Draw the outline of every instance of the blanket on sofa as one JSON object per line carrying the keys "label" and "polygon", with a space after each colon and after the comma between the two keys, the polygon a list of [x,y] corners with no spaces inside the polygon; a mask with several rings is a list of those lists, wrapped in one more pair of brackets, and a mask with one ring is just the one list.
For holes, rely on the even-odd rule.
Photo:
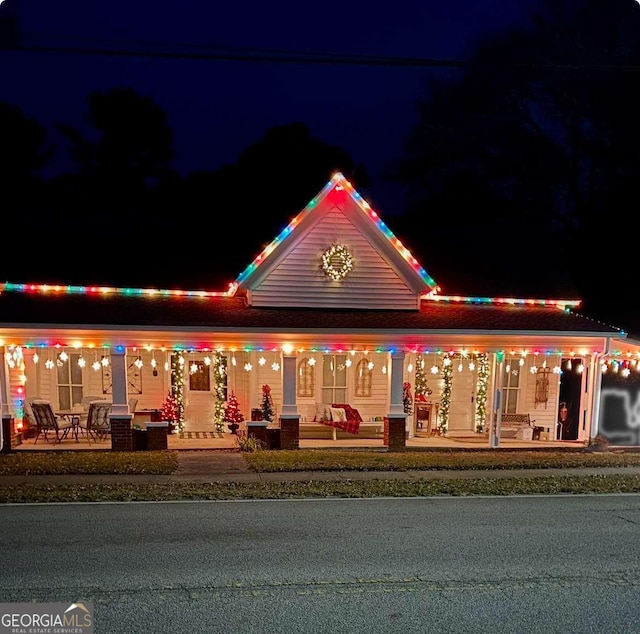
{"label": "blanket on sofa", "polygon": [[324,409],[329,410],[323,416],[319,418],[317,422],[342,430],[348,433],[355,434],[359,434],[359,426],[362,419],[358,410],[347,404],[333,404]]}

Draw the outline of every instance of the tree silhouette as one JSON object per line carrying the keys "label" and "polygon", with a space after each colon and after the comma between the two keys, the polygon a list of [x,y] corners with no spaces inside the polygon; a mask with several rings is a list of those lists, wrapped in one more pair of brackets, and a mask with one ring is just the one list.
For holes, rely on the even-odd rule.
{"label": "tree silhouette", "polygon": [[149,98],[140,95],[130,87],[104,93],[94,92],[88,95],[87,130],[67,124],[58,124],[58,130],[67,142],[67,149],[76,169],[76,173],[60,180],[59,185],[76,203],[76,221],[86,223],[87,210],[92,212],[94,218],[102,218],[102,230],[122,231],[122,225],[136,221],[144,225],[148,238],[160,237],[147,233],[167,221],[168,205],[156,206],[152,204],[163,198],[153,195],[167,183],[177,178],[172,166],[174,157],[173,134],[166,112]]}
{"label": "tree silhouette", "polygon": [[[49,142],[47,130],[34,119],[26,116],[19,107],[5,102],[0,102],[0,188],[4,201],[3,228],[8,235],[23,236],[35,226],[45,230],[52,228],[51,221],[45,214],[40,212],[40,205],[45,196],[42,180],[42,173],[53,157],[55,152],[53,143]],[[27,216],[31,217],[27,223]]]}
{"label": "tree silhouette", "polygon": [[[607,320],[630,320],[640,329],[640,322],[632,310],[621,312],[616,298],[626,293],[627,281],[618,273],[632,264],[633,250],[621,235],[608,246],[602,231],[604,219],[622,227],[631,210],[628,196],[640,174],[640,158],[635,141],[640,135],[640,84],[636,73],[623,70],[640,63],[640,6],[626,0],[547,0],[532,18],[531,29],[510,29],[481,43],[471,56],[469,66],[457,75],[439,76],[428,84],[426,98],[418,104],[419,121],[407,140],[405,157],[393,175],[407,186],[409,207],[401,229],[414,240],[408,229],[428,220],[435,249],[457,261],[459,283],[473,268],[491,293],[491,284],[519,286],[523,263],[531,264],[527,273],[532,282],[542,277],[560,292],[570,285],[558,280],[567,271],[585,302],[584,311]],[[606,289],[600,281],[602,266],[609,267]],[[460,214],[466,212],[466,220],[460,232]],[[599,258],[593,245],[599,245]]]}
{"label": "tree silhouette", "polygon": [[[194,283],[215,288],[224,287],[242,272],[268,243],[275,238],[295,215],[305,207],[327,182],[334,172],[341,171],[359,188],[368,186],[368,175],[343,149],[326,144],[312,135],[304,123],[292,123],[268,129],[262,138],[244,150],[235,163],[226,165],[214,172],[200,172],[186,176],[181,203],[184,207],[213,220],[216,240],[211,250],[199,253],[193,249],[190,271]],[[209,266],[212,257],[225,260],[224,269]]]}

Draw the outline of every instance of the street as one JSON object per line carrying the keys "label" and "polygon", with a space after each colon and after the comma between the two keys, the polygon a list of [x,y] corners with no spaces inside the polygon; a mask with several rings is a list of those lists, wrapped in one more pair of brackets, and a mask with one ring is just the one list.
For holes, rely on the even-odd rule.
{"label": "street", "polygon": [[640,611],[637,606],[640,577],[640,497],[636,495],[604,496],[389,499],[345,499],[265,501],[11,505],[0,505],[0,602],[94,602],[97,633],[255,632],[302,633],[477,632],[485,633],[640,632]]}

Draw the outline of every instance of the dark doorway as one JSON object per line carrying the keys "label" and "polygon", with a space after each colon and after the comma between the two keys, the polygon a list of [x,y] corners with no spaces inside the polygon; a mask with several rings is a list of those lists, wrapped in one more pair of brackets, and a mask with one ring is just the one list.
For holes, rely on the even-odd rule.
{"label": "dark doorway", "polygon": [[582,373],[578,371],[578,367],[583,365],[583,359],[579,358],[566,358],[562,360],[562,370],[559,395],[558,422],[558,428],[557,439],[566,440],[577,440],[579,431],[580,403],[582,379]]}

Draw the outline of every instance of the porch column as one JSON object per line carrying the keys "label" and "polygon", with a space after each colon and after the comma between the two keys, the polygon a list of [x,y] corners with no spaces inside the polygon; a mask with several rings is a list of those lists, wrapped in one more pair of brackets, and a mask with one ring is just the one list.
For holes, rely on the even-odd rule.
{"label": "porch column", "polygon": [[591,358],[590,369],[591,384],[589,387],[591,397],[588,409],[589,415],[588,425],[583,437],[579,436],[580,440],[588,441],[596,437],[599,432],[599,421],[601,394],[603,374],[601,370],[601,354],[593,354]]}
{"label": "porch column", "polygon": [[492,382],[493,392],[492,406],[489,424],[489,439],[491,448],[498,448],[500,441],[500,434],[502,411],[503,387],[504,362],[504,354],[499,353],[495,353],[494,357]]}
{"label": "porch column", "polygon": [[0,350],[2,354],[2,359],[0,363],[0,410],[1,414],[0,435],[0,450],[3,452],[11,450],[11,415],[9,397],[8,381],[9,377],[5,356],[6,348],[1,345]]}
{"label": "porch column", "polygon": [[127,399],[127,381],[126,350],[125,346],[117,346],[110,351],[112,384],[112,407],[110,416],[112,449],[120,451],[129,451],[133,450],[132,425],[133,415],[129,413]]}
{"label": "porch column", "polygon": [[404,363],[405,355],[404,351],[392,351],[391,356],[390,385],[390,393],[389,412],[384,421],[384,444],[391,451],[403,451],[406,447],[406,436],[405,431],[407,414],[404,412],[403,395],[403,381]]}
{"label": "porch column", "polygon": [[283,350],[282,361],[283,401],[280,419],[281,449],[299,449],[299,428],[300,418],[297,408],[296,386],[297,378],[296,368],[297,360],[297,354],[292,350],[288,348]]}

